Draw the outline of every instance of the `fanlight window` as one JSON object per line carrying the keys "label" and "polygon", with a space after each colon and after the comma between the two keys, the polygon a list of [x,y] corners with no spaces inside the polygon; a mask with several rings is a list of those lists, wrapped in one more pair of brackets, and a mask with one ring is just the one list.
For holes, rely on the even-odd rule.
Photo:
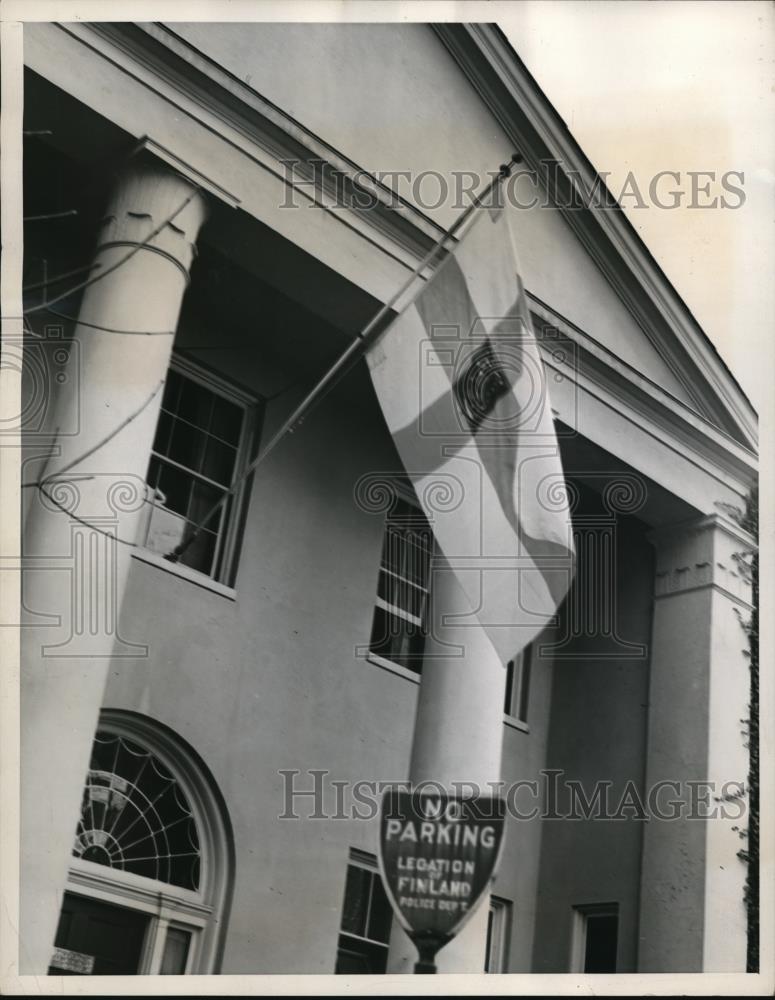
{"label": "fanlight window", "polygon": [[190,804],[178,781],[154,754],[123,736],[101,731],[96,736],[83,796],[81,816],[77,829],[73,853],[78,858],[192,890],[199,889],[201,862],[200,842]]}

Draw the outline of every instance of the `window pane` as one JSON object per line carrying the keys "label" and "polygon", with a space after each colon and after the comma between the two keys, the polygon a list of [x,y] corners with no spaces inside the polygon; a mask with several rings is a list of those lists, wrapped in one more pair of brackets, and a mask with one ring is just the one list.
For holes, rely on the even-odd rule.
{"label": "window pane", "polygon": [[[180,563],[207,574],[211,572],[218,537],[215,533],[203,529],[180,556]],[[188,537],[192,530],[189,525]]]}
{"label": "window pane", "polygon": [[156,456],[152,454],[149,464],[147,476],[147,483],[152,489],[158,487],[158,480],[161,473],[162,464]]}
{"label": "window pane", "polygon": [[184,517],[162,506],[157,503],[152,507],[145,544],[152,551],[165,555],[173,551],[182,542],[185,532],[186,522]]}
{"label": "window pane", "polygon": [[377,593],[379,597],[387,603],[394,606],[398,606],[398,595],[396,583],[396,578],[391,574],[381,568],[378,578]]}
{"label": "window pane", "polygon": [[506,687],[504,703],[504,714],[513,715],[514,682],[515,664],[513,659],[507,663],[506,669],[507,673],[506,680]]}
{"label": "window pane", "polygon": [[522,722],[527,723],[529,694],[531,646],[523,650],[511,661],[507,665],[506,689],[504,703],[504,711],[508,714]]}
{"label": "window pane", "polygon": [[398,606],[412,616],[421,620],[423,619],[425,609],[426,595],[425,591],[406,581],[399,581],[399,582],[399,597]]}
{"label": "window pane", "polygon": [[212,572],[220,526],[224,517],[223,507],[214,510],[215,505],[224,492],[199,481],[195,481],[192,485],[191,497],[188,512],[187,538],[194,530],[198,529],[196,536],[181,557],[181,562],[190,567],[208,574]]}
{"label": "window pane", "polygon": [[233,472],[236,460],[236,450],[230,446],[212,437],[208,437],[200,472],[205,476],[226,486],[230,486],[233,476]]}
{"label": "window pane", "polygon": [[[175,467],[167,465],[154,457],[151,468],[158,466],[158,476],[155,483],[164,496],[164,507],[179,514],[185,516],[188,509],[192,483],[191,477]],[[152,474],[149,478],[154,483],[154,478]]]}
{"label": "window pane", "polygon": [[169,369],[167,373],[162,401],[162,407],[174,415],[177,411],[178,402],[183,381],[182,377],[178,372],[173,369]]}
{"label": "window pane", "polygon": [[427,588],[429,554],[428,541],[425,533],[415,530],[409,530],[406,535],[406,549],[407,555],[405,576],[414,583]]}
{"label": "window pane", "polygon": [[425,638],[422,627],[390,613],[378,606],[375,610],[370,648],[375,654],[405,666],[417,672],[421,669]]}
{"label": "window pane", "polygon": [[184,379],[182,385],[178,407],[178,416],[199,428],[207,430],[209,426],[214,397],[212,392],[208,390],[193,380]]}
{"label": "window pane", "polygon": [[517,716],[519,720],[526,723],[528,719],[528,708],[530,681],[530,671],[531,663],[530,646],[522,653],[522,659],[519,692],[519,703],[517,712]]}
{"label": "window pane", "polygon": [[590,973],[608,973],[616,971],[616,960],[618,929],[618,916],[613,914],[588,914],[586,918],[586,938],[584,971]]}
{"label": "window pane", "polygon": [[377,588],[378,597],[392,608],[404,612],[409,618],[378,605],[375,609],[370,648],[376,654],[420,673],[425,640],[431,548],[431,534],[422,512],[417,508],[403,500],[397,500],[386,522],[382,556]]}
{"label": "window pane", "polygon": [[400,609],[418,619],[423,619],[427,597],[426,592],[402,578],[396,576],[386,570],[381,570],[378,579],[378,596],[388,604],[395,608]]}
{"label": "window pane", "polygon": [[370,645],[370,649],[375,653],[384,657],[388,657],[390,652],[391,647],[389,633],[389,623],[393,618],[382,608],[378,606],[375,608]]}
{"label": "window pane", "polygon": [[135,873],[187,888],[196,889],[199,883],[199,839],[191,807],[177,780],[154,754],[126,738],[98,732],[93,745],[91,760],[83,795],[81,816],[73,849],[74,855],[94,863]]}
{"label": "window pane", "polygon": [[395,620],[401,623],[401,633],[393,639],[390,658],[402,665],[417,672],[421,670],[425,638],[421,627],[401,619]]}
{"label": "window pane", "polygon": [[356,865],[348,865],[341,925],[341,930],[354,934],[365,936],[369,897],[371,874],[368,870]]}
{"label": "window pane", "polygon": [[369,916],[367,937],[387,944],[389,940],[392,921],[392,910],[380,878],[378,874],[374,872],[373,877],[372,896]]}
{"label": "window pane", "polygon": [[377,974],[385,972],[392,919],[392,911],[377,871],[359,864],[348,864],[335,971],[340,974]]}
{"label": "window pane", "polygon": [[493,939],[493,927],[495,916],[493,909],[490,907],[488,914],[485,954],[485,972],[490,973],[494,972]]}
{"label": "window pane", "polygon": [[168,453],[169,457],[179,464],[195,471],[200,471],[208,436],[202,431],[197,429],[178,419],[173,429]]}
{"label": "window pane", "polygon": [[196,525],[203,524],[206,517],[208,519],[204,525],[208,530],[217,531],[221,515],[221,508],[210,516],[214,506],[223,495],[224,491],[201,481],[193,481],[190,503],[187,515],[189,520]]}
{"label": "window pane", "polygon": [[177,975],[184,974],[191,940],[191,932],[179,928],[169,927],[166,935],[164,949],[160,971],[161,975]]}
{"label": "window pane", "polygon": [[163,408],[160,414],[153,446],[153,451],[164,455],[168,455],[170,446],[171,436],[174,424],[174,418],[166,411]]}
{"label": "window pane", "polygon": [[509,938],[511,931],[511,923],[512,905],[511,901],[492,895],[490,902],[485,957],[485,972],[495,974],[507,972],[508,967]]}
{"label": "window pane", "polygon": [[242,425],[244,411],[238,406],[217,395],[214,399],[210,433],[235,446],[239,441]]}
{"label": "window pane", "polygon": [[181,564],[218,579],[225,579],[230,572],[234,548],[231,544],[230,531],[237,502],[227,495],[222,506],[214,510],[215,506],[233,483],[240,464],[246,414],[246,408],[208,388],[200,381],[170,369],[167,374],[147,477],[148,485],[160,494],[148,508],[142,544],[153,552],[169,553],[197,532],[179,559]]}
{"label": "window pane", "polygon": [[390,570],[394,576],[400,576],[402,568],[402,555],[403,539],[401,534],[394,526],[388,525],[386,531],[382,562],[386,569]]}
{"label": "window pane", "polygon": [[221,508],[213,509],[234,482],[240,463],[247,409],[206,387],[202,382],[170,369],[167,376],[147,477],[148,484],[162,495],[148,508],[142,544],[152,551],[167,553],[175,549],[197,529],[196,536],[180,556],[180,563],[218,579],[225,579],[233,567],[229,565],[234,554],[229,533],[237,503],[227,495]]}

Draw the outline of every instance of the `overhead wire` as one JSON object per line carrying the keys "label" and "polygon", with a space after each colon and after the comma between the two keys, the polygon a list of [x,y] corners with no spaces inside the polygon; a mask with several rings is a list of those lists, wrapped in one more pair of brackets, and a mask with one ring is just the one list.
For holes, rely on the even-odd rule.
{"label": "overhead wire", "polygon": [[142,240],[134,244],[127,254],[92,277],[41,303],[23,310],[25,316],[39,311],[48,309],[51,305],[63,300],[103,279],[125,264],[138,252],[149,245],[154,238],[181,213],[200,191],[200,187],[196,185],[179,206]]}

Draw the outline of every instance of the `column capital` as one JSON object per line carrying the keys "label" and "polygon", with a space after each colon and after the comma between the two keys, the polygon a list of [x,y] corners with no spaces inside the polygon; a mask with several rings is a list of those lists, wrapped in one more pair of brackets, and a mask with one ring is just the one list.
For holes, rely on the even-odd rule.
{"label": "column capital", "polygon": [[721,514],[709,514],[660,527],[649,533],[648,537],[656,550],[655,583],[655,597],[659,598],[707,587],[717,587],[734,600],[750,608],[751,604],[751,583],[741,571],[740,559],[757,548],[756,538],[729,518]]}
{"label": "column capital", "polygon": [[195,243],[200,228],[207,215],[207,203],[205,193],[192,182],[162,164],[137,159],[127,166],[120,177],[102,220],[98,241],[98,250],[114,247],[142,247],[144,251],[160,254],[175,263],[188,279],[191,264],[196,252]]}

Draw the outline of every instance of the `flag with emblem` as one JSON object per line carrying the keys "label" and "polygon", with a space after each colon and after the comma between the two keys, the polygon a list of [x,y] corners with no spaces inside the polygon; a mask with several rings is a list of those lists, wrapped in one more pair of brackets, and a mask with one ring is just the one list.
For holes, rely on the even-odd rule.
{"label": "flag with emblem", "polygon": [[[553,618],[573,576],[573,544],[568,499],[550,405],[546,375],[534,333],[513,246],[507,209],[483,209],[460,243],[367,354],[372,380],[395,444],[445,560],[454,571],[470,603],[470,614],[454,624],[482,625],[504,663],[529,644]],[[562,378],[562,350],[557,349],[557,378]]]}

